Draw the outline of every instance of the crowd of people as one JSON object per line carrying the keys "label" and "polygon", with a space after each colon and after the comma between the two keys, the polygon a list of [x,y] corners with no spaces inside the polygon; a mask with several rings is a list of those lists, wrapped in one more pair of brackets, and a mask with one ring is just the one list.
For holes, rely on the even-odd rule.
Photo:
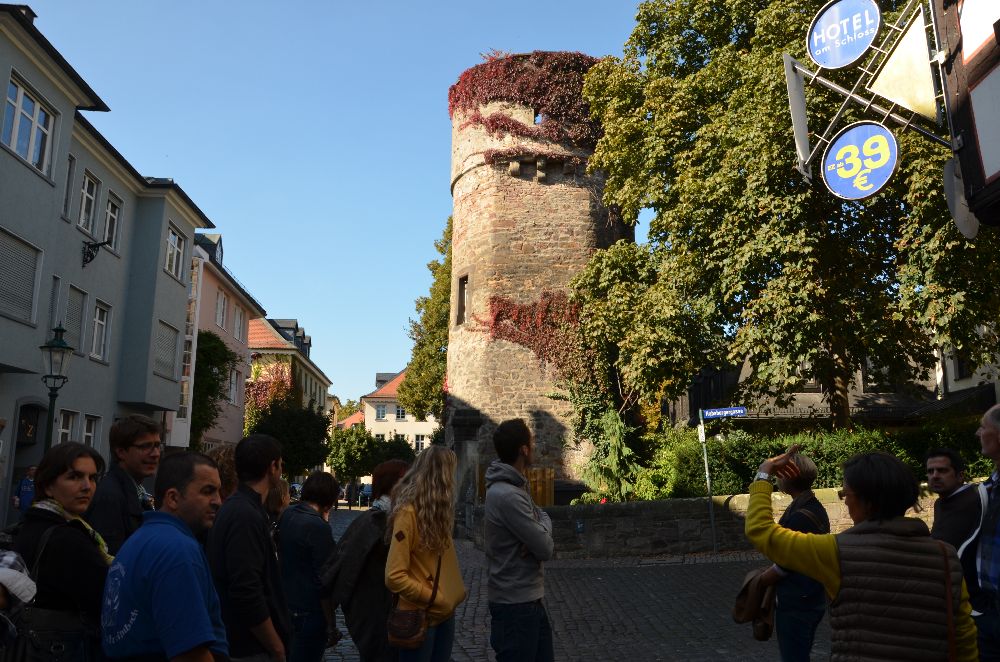
{"label": "crowd of people", "polygon": [[[832,659],[1000,661],[1000,490],[995,488],[1000,480],[1000,408],[999,404],[985,412],[977,432],[983,455],[995,462],[992,476],[981,484],[966,483],[964,458],[951,448],[929,449],[925,462],[928,489],[937,494],[932,528],[920,519],[904,516],[911,509],[919,509],[920,485],[901,459],[882,451],[857,455],[843,465],[843,487],[838,493],[854,525],[833,535],[826,512],[810,489],[818,473],[815,464],[795,447],[762,463],[751,487],[745,529],[749,541],[775,564],[760,575],[761,585],[776,587],[775,626],[782,662],[808,661],[817,626],[827,611],[830,615]],[[772,510],[772,478],[794,499],[776,524]]]}
{"label": "crowd of people", "polygon": [[[333,614],[339,606],[363,661],[450,661],[455,632],[455,609],[467,597],[453,540],[456,455],[439,444],[423,450],[411,466],[401,460],[386,461],[374,469],[372,507],[352,522],[338,544],[327,519],[341,492],[334,476],[315,471],[304,482],[298,502],[291,505],[279,441],[267,435],[251,434],[234,446],[211,453],[178,452],[162,455],[160,426],[153,420],[136,415],[117,420],[108,437],[114,461],[110,468],[95,449],[73,441],[50,448],[15,491],[22,519],[9,533],[12,548],[0,555],[0,642],[4,660],[42,662],[221,662],[320,662],[326,649],[340,639]],[[493,437],[499,458],[487,471],[487,543],[489,547],[491,638],[499,662],[553,659],[551,628],[543,604],[542,563],[552,555],[551,521],[531,500],[524,473],[532,460],[534,440],[523,420],[501,423]],[[390,639],[386,624],[394,612],[419,615],[424,626],[416,635]],[[142,485],[153,479],[152,495]]]}
{"label": "crowd of people", "polygon": [[[8,660],[71,662],[250,661],[318,662],[341,637],[334,615],[339,607],[363,661],[450,661],[456,631],[455,612],[466,596],[453,538],[457,456],[445,446],[431,445],[411,464],[391,459],[373,470],[372,505],[335,541],[327,518],[341,491],[333,475],[315,471],[304,481],[298,502],[291,504],[278,440],[256,433],[211,455],[180,451],[161,457],[161,432],[157,423],[140,415],[118,420],[110,432],[111,466],[91,447],[71,441],[52,447],[17,487],[15,504],[24,516],[9,534],[10,549],[0,553],[0,644]],[[949,448],[931,448],[926,457],[927,485],[936,495],[933,528],[905,513],[919,506],[920,486],[912,473],[898,457],[880,452],[859,454],[844,464],[841,498],[854,525],[837,533],[812,489],[818,470],[798,446],[762,462],[751,486],[745,527],[748,540],[774,563],[759,574],[760,585],[775,587],[774,622],[782,661],[809,660],[818,623],[829,612],[833,659],[1000,661],[1000,404],[986,412],[977,433],[983,455],[994,461],[995,473],[982,484],[967,484],[963,457]],[[548,662],[554,659],[552,630],[544,602],[544,564],[553,554],[552,521],[531,499],[526,474],[533,461],[534,439],[525,421],[517,419],[501,423],[492,435],[497,457],[486,470],[485,528],[491,644],[498,662]],[[776,523],[772,509],[773,479],[793,500]],[[400,622],[419,624],[416,632],[395,633]],[[153,477],[153,494],[142,487]]]}

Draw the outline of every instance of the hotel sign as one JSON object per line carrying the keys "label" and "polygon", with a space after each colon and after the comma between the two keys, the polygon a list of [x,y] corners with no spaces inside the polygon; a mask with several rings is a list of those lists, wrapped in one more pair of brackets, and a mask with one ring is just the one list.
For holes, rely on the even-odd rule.
{"label": "hotel sign", "polygon": [[876,39],[881,23],[881,15],[878,4],[873,0],[832,0],[815,17],[808,32],[807,41],[807,51],[814,62],[822,68],[837,69],[848,66],[860,59]]}

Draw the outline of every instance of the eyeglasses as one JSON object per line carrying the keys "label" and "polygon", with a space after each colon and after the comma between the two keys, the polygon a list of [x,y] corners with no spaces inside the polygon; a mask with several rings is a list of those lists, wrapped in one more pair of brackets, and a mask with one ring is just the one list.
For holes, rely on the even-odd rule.
{"label": "eyeglasses", "polygon": [[145,442],[140,444],[134,444],[130,447],[137,449],[142,453],[147,454],[161,449],[161,442]]}

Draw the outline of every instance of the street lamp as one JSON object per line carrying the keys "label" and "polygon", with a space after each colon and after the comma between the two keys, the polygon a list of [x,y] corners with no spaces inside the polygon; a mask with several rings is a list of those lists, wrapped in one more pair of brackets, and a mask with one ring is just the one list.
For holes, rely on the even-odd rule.
{"label": "street lamp", "polygon": [[59,389],[67,382],[66,372],[69,359],[75,349],[62,338],[66,330],[59,324],[53,330],[53,338],[38,348],[42,351],[44,368],[46,372],[42,377],[42,381],[49,389],[49,407],[44,450],[48,451],[52,445],[53,419],[55,415],[55,405]]}

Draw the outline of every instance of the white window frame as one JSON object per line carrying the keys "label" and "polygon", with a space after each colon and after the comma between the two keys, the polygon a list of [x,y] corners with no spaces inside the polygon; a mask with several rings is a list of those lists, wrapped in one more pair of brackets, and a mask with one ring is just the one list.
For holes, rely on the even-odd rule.
{"label": "white window frame", "polygon": [[385,440],[385,434],[383,433],[378,433],[380,434],[375,434],[374,436],[377,441],[381,441],[384,442]]}
{"label": "white window frame", "polygon": [[166,252],[164,268],[167,272],[179,280],[183,280],[182,277],[183,273],[182,268],[186,238],[172,223],[168,223],[168,230],[166,238]]}
{"label": "white window frame", "polygon": [[393,435],[393,440],[396,441],[403,441],[403,442],[407,441],[407,434],[395,433]]}
{"label": "white window frame", "polygon": [[406,421],[406,412],[405,408],[398,404],[396,404],[395,409],[395,421]]}
{"label": "white window frame", "polygon": [[[109,189],[105,209],[104,240],[110,249],[117,252],[118,246],[118,240],[121,233],[121,224],[123,217],[124,201],[117,195]],[[112,219],[114,222],[114,232],[110,232],[112,225]],[[113,206],[117,208],[113,214],[112,211]]]}
{"label": "white window frame", "polygon": [[76,157],[72,154],[68,154],[67,163],[67,174],[65,184],[65,188],[62,214],[68,221],[71,212],[73,184],[75,178],[76,162]]}
{"label": "white window frame", "polygon": [[[89,447],[94,448],[96,443],[100,436],[100,431],[101,417],[88,414],[84,416],[84,424],[82,438],[82,442]],[[90,424],[93,424],[92,429]]]}
{"label": "white window frame", "polygon": [[228,309],[228,295],[220,289],[217,292],[215,320],[217,326],[225,330],[226,326]]}
{"label": "white window frame", "polygon": [[244,311],[239,304],[234,304],[233,308],[234,312],[233,321],[233,335],[236,340],[243,340],[244,333],[243,332],[243,328],[245,324],[245,316]]}
{"label": "white window frame", "polygon": [[227,398],[230,403],[235,405],[237,402],[237,372],[235,369],[231,369],[229,375],[229,380]]}
{"label": "white window frame", "polygon": [[[29,90],[20,78],[13,76],[9,79],[4,98],[4,111],[0,120],[0,139],[10,150],[34,169],[48,177],[51,169],[51,161],[52,139],[57,115],[46,102],[42,101],[40,96]],[[26,154],[22,154],[17,150],[23,117],[30,121],[30,134]],[[12,115],[10,134],[8,140],[2,140],[7,122],[8,112]],[[30,115],[25,111],[24,104],[25,96],[34,104],[34,111]],[[43,111],[48,115],[49,122],[48,127],[40,126],[39,114]],[[37,141],[40,133],[43,137],[44,145],[36,158],[35,154],[38,149]],[[17,88],[14,100],[9,97],[11,85]],[[37,162],[40,157],[41,163]]]}
{"label": "white window frame", "polygon": [[[95,175],[88,170],[85,170],[81,186],[81,201],[78,222],[78,226],[87,233],[93,235],[94,233],[95,219],[100,193],[101,182]],[[88,191],[88,184],[93,184],[93,191]]]}
{"label": "white window frame", "polygon": [[386,417],[387,413],[387,405],[383,404],[374,405],[376,413],[376,420],[383,421],[388,419]]}
{"label": "white window frame", "polygon": [[416,434],[414,438],[414,451],[418,452],[422,451],[425,447],[425,442],[426,440],[425,435],[420,434]]}
{"label": "white window frame", "polygon": [[[112,307],[108,304],[100,300],[95,300],[92,322],[91,350],[90,356],[96,359],[106,361],[108,357],[111,323]],[[101,311],[105,313],[103,322],[99,319]],[[98,335],[99,330],[102,332]],[[97,345],[99,340],[100,346]]]}
{"label": "white window frame", "polygon": [[[59,424],[58,439],[57,443],[63,443],[68,441],[72,441],[79,421],[79,412],[68,409],[61,409],[59,415]],[[68,415],[68,425],[66,425],[67,420]]]}

